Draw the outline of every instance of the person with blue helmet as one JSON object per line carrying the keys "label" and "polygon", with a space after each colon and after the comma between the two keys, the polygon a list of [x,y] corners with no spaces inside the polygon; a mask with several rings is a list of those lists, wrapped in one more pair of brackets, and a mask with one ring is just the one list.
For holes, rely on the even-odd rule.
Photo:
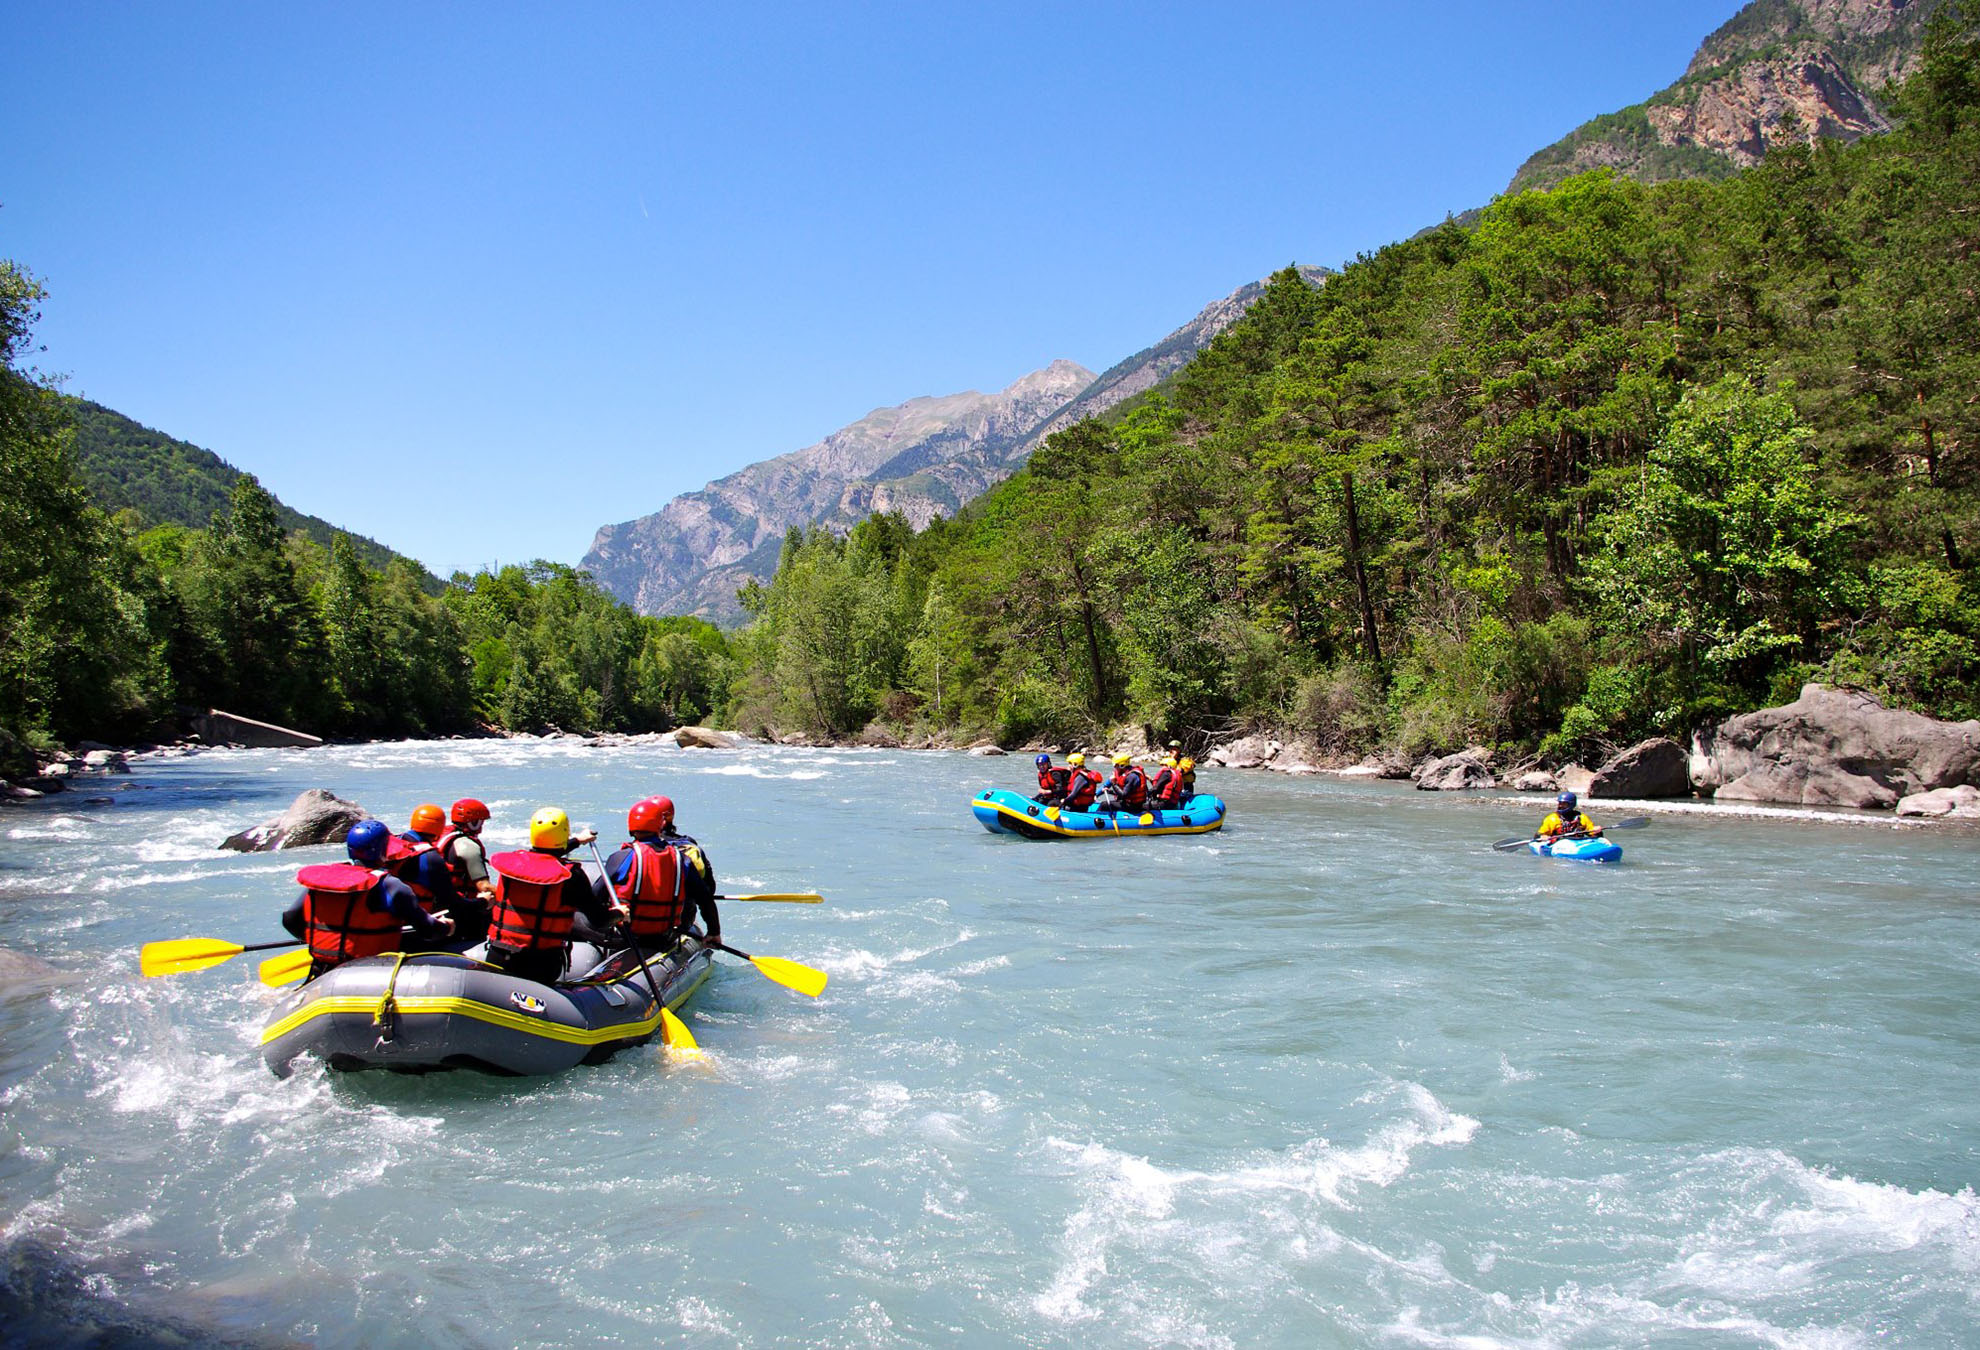
{"label": "person with blue helmet", "polygon": [[349,863],[307,865],[296,874],[302,890],[281,917],[284,929],[307,945],[312,956],[311,979],[345,962],[402,948],[402,927],[430,943],[445,938],[454,931],[451,919],[431,915],[421,907],[411,888],[388,870],[387,854],[392,832],[379,820],[364,820],[351,827],[345,842]]}
{"label": "person with blue helmet", "polygon": [[1600,837],[1603,831],[1578,809],[1578,800],[1574,792],[1564,790],[1557,796],[1556,809],[1544,819],[1537,833],[1540,839],[1552,839],[1562,837]]}
{"label": "person with blue helmet", "polygon": [[1050,753],[1041,752],[1034,759],[1040,790],[1033,799],[1045,805],[1059,805],[1065,800],[1071,770],[1066,767],[1054,767]]}

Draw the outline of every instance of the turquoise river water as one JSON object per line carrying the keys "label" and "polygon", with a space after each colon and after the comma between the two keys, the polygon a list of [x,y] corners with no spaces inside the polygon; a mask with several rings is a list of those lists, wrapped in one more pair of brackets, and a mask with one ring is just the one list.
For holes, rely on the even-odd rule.
{"label": "turquoise river water", "polygon": [[[1491,853],[1488,843],[1531,826],[1538,806],[1382,784],[1206,772],[1231,807],[1229,828],[1207,837],[1036,843],[986,834],[967,811],[975,789],[1026,785],[1027,761],[885,751],[596,749],[565,740],[203,753],[0,814],[0,944],[70,975],[0,988],[0,1341],[323,1345],[1805,1347],[1980,1345],[1980,922],[1973,833],[1778,818],[1660,815],[1613,868]],[[558,803],[612,840],[632,798],[667,791],[733,891],[819,890],[829,904],[725,906],[731,942],[826,969],[831,987],[814,1003],[727,963],[686,1011],[706,1054],[692,1062],[652,1046],[552,1079],[267,1072],[256,1039],[276,995],[253,981],[253,957],[178,978],[139,979],[139,945],[181,935],[273,941],[294,868],[338,849],[238,857],[213,844],[322,785],[401,825],[413,804],[477,794],[496,810],[490,839],[513,844],[534,807]]]}

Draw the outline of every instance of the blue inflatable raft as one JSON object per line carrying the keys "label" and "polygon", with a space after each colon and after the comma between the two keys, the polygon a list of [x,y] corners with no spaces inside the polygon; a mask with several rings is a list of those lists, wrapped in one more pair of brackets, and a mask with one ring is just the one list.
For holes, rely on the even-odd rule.
{"label": "blue inflatable raft", "polygon": [[1074,838],[1112,838],[1133,835],[1198,834],[1219,830],[1226,819],[1226,804],[1215,796],[1198,793],[1184,807],[1132,813],[1070,811],[1043,805],[1029,797],[1008,790],[986,789],[971,802],[974,816],[991,833],[1019,835],[1031,839]]}
{"label": "blue inflatable raft", "polygon": [[1596,862],[1617,862],[1622,858],[1622,847],[1605,838],[1595,837],[1575,837],[1545,841],[1538,839],[1529,841],[1527,847],[1532,853],[1542,856]]}

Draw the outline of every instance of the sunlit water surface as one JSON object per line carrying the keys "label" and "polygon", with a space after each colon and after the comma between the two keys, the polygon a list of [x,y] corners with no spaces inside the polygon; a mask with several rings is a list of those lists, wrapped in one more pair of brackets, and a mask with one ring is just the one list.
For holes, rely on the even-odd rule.
{"label": "sunlit water surface", "polygon": [[[81,975],[63,988],[0,990],[0,1234],[9,1340],[57,1340],[64,1322],[236,1342],[356,1345],[1846,1346],[1980,1344],[1979,927],[1973,834],[1803,822],[1660,817],[1610,869],[1488,851],[1538,813],[1484,797],[1254,774],[1205,775],[1231,803],[1230,828],[1212,837],[1036,843],[988,835],[968,815],[973,790],[1028,780],[1025,760],[872,751],[608,749],[519,741],[203,754],[0,815],[0,943]],[[276,995],[253,981],[252,957],[180,978],[139,979],[138,946],[174,935],[270,941],[295,868],[336,850],[242,857],[212,847],[312,785],[329,787],[399,824],[416,802],[482,796],[503,844],[545,803],[613,832],[635,796],[668,791],[733,890],[820,890],[830,904],[728,906],[732,942],[824,967],[832,984],[814,1003],[728,964],[688,1009],[706,1056],[686,1063],[653,1046],[550,1080],[267,1073],[256,1035]]]}

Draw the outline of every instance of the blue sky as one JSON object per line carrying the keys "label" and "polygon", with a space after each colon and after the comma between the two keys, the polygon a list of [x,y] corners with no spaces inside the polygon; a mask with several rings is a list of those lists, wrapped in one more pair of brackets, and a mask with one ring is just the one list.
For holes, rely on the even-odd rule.
{"label": "blue sky", "polygon": [[1099,370],[1160,338],[1211,300],[1290,261],[1336,265],[1494,195],[1526,156],[1590,116],[1638,101],[1677,77],[1700,39],[1738,9],[1736,2],[1129,5],[114,4],[7,2],[9,149],[0,163],[0,248],[48,286],[38,363],[84,395],[252,470],[284,500],[447,570],[538,557],[577,562],[597,525],[638,516],[745,464],[802,447],[871,410],[919,395],[996,389],[1060,356]]}

